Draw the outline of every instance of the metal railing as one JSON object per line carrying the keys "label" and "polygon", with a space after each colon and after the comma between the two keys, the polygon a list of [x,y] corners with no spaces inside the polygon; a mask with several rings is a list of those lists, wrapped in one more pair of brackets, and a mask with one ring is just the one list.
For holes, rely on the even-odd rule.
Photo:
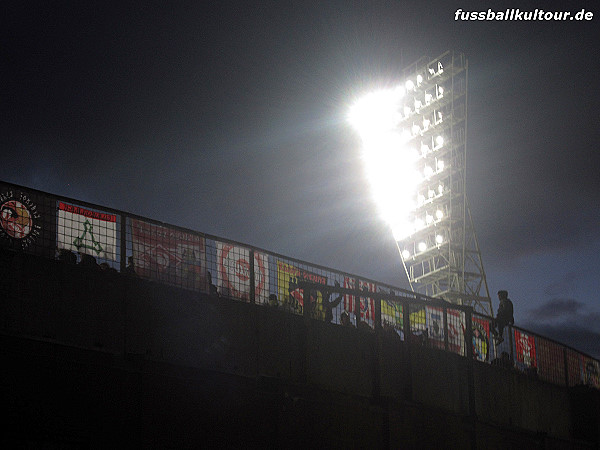
{"label": "metal railing", "polygon": [[454,353],[486,363],[522,372],[545,381],[564,386],[584,384],[600,389],[600,364],[598,360],[562,344],[519,327],[505,327],[503,343],[495,345],[491,330],[493,325],[492,318],[474,313],[471,307],[456,305],[373,280],[298,260],[244,244],[120,211],[23,187],[0,182],[0,246],[12,250],[136,277],[185,289],[276,309],[341,326],[351,326],[370,332],[394,332],[404,341]]}

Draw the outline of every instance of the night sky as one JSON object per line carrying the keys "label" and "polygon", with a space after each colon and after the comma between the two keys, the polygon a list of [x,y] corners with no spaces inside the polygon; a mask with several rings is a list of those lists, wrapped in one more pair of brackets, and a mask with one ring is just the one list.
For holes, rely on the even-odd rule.
{"label": "night sky", "polygon": [[[281,254],[404,287],[408,287],[392,234],[378,215],[360,159],[360,139],[347,122],[348,108],[363,92],[400,83],[401,70],[423,56],[435,57],[449,49],[464,53],[469,60],[469,99],[467,192],[495,309],[498,289],[506,289],[515,305],[515,323],[600,357],[600,164],[599,75],[600,11],[592,1],[552,2],[275,1],[163,2],[7,2],[1,7],[1,180],[110,207],[252,245]],[[472,12],[512,8],[595,13],[592,21],[454,21],[457,8]]]}

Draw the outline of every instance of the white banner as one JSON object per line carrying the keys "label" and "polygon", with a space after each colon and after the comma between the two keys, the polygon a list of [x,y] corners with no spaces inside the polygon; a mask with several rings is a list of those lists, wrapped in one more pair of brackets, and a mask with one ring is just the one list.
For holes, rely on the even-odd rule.
{"label": "white banner", "polygon": [[[217,242],[217,261],[218,265],[217,276],[217,286],[221,294],[249,301],[250,285],[250,253],[248,249],[234,245]],[[254,252],[255,296],[255,303],[268,303],[269,287],[268,283],[269,277],[267,256],[261,253]]]}
{"label": "white banner", "polygon": [[59,202],[58,213],[57,244],[59,249],[65,249],[93,256],[102,259],[117,260],[116,239],[117,232],[116,227],[116,215],[89,210],[76,206]]}

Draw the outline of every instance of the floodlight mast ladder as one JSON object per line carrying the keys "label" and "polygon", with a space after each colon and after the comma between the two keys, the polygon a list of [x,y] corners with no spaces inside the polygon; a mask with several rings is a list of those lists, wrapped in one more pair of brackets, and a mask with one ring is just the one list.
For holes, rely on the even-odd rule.
{"label": "floodlight mast ladder", "polygon": [[[481,255],[466,194],[467,83],[468,65],[465,55],[449,51],[436,58],[422,58],[404,70],[404,80],[415,80],[414,89],[415,105],[420,102],[419,108],[415,108],[413,120],[420,127],[419,136],[424,155],[420,163],[428,174],[420,184],[416,208],[411,218],[421,225],[409,236],[397,242],[408,280],[413,291],[437,298],[442,298],[452,303],[471,306],[479,313],[493,315],[492,305]],[[428,144],[433,148],[429,152]]]}

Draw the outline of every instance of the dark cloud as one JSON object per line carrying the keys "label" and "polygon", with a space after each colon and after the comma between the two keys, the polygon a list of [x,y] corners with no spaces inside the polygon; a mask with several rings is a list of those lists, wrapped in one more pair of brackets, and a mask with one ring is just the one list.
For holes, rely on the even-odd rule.
{"label": "dark cloud", "polygon": [[544,288],[544,294],[551,297],[555,297],[568,295],[572,292],[575,287],[575,284],[581,280],[580,272],[568,271],[562,278],[555,281],[550,284]]}
{"label": "dark cloud", "polygon": [[586,307],[583,303],[573,299],[553,299],[536,308],[529,310],[527,316],[530,320],[543,321],[571,319],[582,311]]}

